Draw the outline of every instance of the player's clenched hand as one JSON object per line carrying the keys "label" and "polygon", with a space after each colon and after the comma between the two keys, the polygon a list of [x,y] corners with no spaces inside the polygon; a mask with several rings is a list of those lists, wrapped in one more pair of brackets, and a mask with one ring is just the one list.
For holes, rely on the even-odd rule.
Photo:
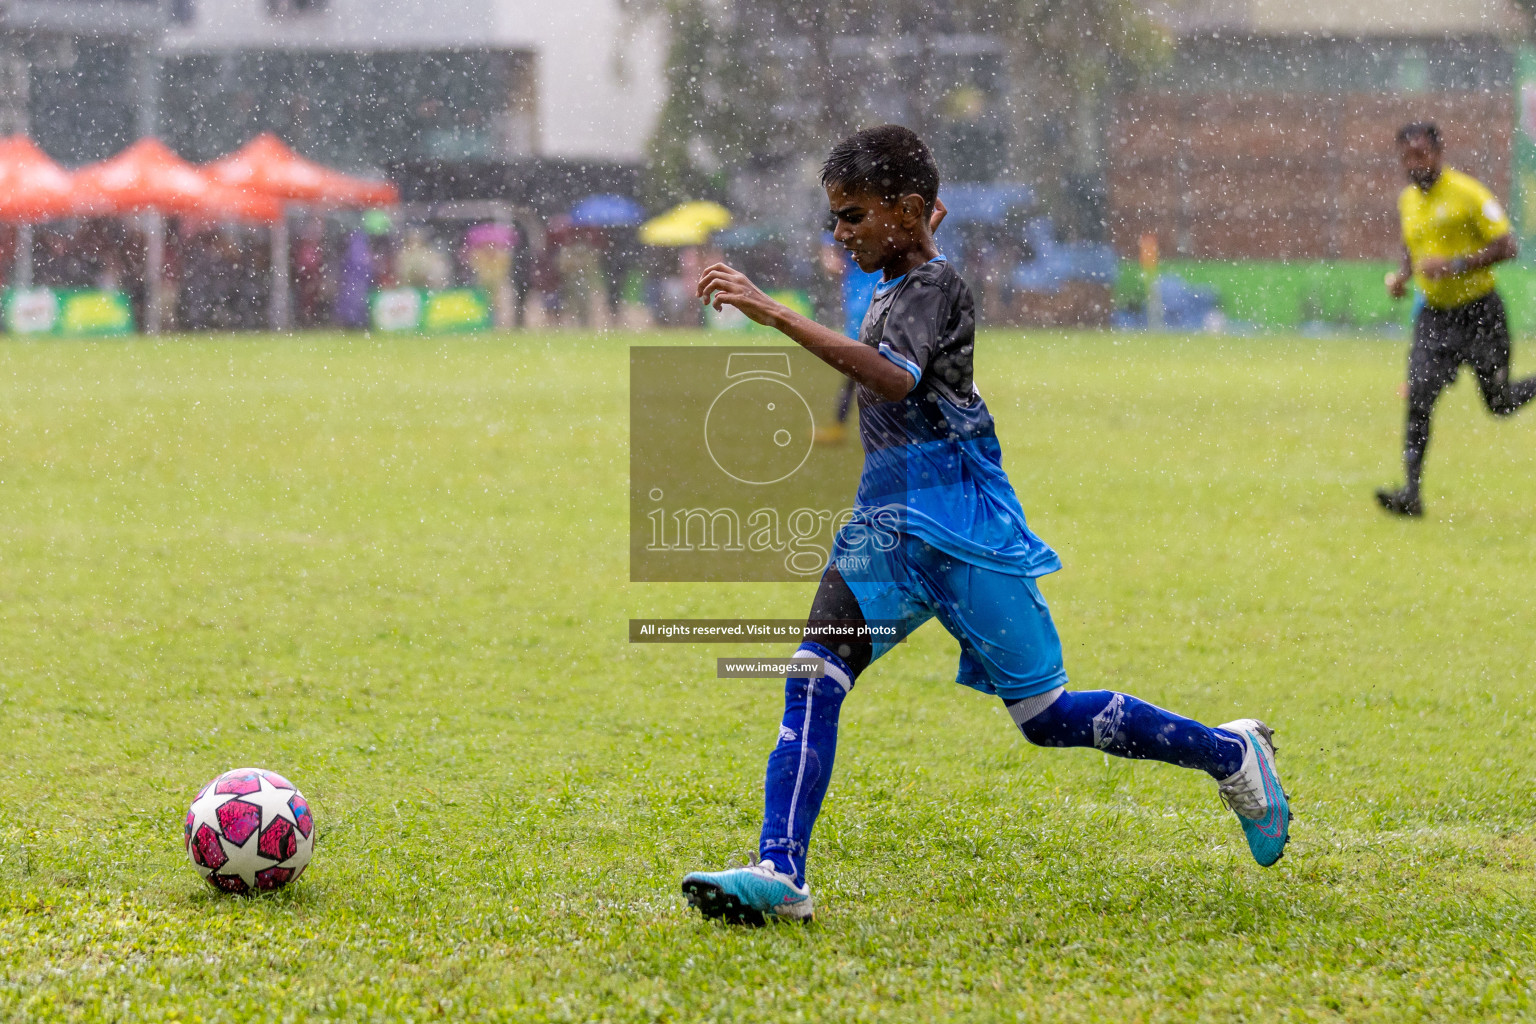
{"label": "player's clenched hand", "polygon": [[767,295],[739,271],[723,263],[717,263],[705,269],[697,285],[697,295],[718,312],[726,304],[732,305],[752,320],[763,325],[772,326],[784,308]]}
{"label": "player's clenched hand", "polygon": [[1396,300],[1405,297],[1407,287],[1408,277],[1396,271],[1386,273],[1385,285],[1389,295]]}

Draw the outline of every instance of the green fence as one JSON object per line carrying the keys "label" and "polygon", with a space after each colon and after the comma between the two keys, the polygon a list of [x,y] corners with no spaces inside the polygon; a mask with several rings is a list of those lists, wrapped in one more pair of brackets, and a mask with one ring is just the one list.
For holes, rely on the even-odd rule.
{"label": "green fence", "polygon": [[[1393,302],[1386,294],[1382,279],[1396,264],[1376,261],[1244,261],[1238,262],[1175,260],[1161,264],[1162,273],[1176,275],[1191,285],[1215,291],[1221,310],[1230,321],[1247,323],[1264,330],[1295,330],[1308,323],[1322,323],[1343,328],[1385,329],[1397,325],[1406,327],[1411,315],[1412,301]],[[1500,291],[1509,309],[1512,328],[1517,333],[1536,333],[1536,268],[1505,264],[1496,269]],[[1117,308],[1141,308],[1145,300],[1146,286],[1139,266],[1132,261],[1124,261],[1116,288]]]}

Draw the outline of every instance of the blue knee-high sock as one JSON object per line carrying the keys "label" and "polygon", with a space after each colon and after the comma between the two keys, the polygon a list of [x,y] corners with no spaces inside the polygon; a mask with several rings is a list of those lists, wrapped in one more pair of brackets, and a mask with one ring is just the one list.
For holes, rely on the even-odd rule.
{"label": "blue knee-high sock", "polygon": [[1236,734],[1202,725],[1126,694],[1109,691],[1064,692],[1050,705],[1035,713],[1028,700],[1008,704],[1025,737],[1036,745],[1062,747],[1090,746],[1121,757],[1154,760],[1205,771],[1219,780],[1235,774],[1241,766],[1246,743]]}
{"label": "blue knee-high sock", "polygon": [[811,832],[829,784],[835,756],[838,720],[842,702],[851,688],[853,677],[844,660],[818,643],[807,641],[796,652],[795,658],[824,658],[827,674],[819,678],[791,677],[786,680],[785,710],[777,745],[769,756],[765,781],[765,816],[760,842],[760,855],[803,886],[806,856]]}

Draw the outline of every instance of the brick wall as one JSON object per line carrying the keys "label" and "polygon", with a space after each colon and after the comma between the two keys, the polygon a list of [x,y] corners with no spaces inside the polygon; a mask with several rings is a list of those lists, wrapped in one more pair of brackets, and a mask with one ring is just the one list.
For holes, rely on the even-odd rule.
{"label": "brick wall", "polygon": [[1118,103],[1110,136],[1109,206],[1111,240],[1122,254],[1134,256],[1142,233],[1156,234],[1162,254],[1211,259],[1394,259],[1400,250],[1395,198],[1405,183],[1396,158],[1395,129],[1412,120],[1435,120],[1446,139],[1446,163],[1479,178],[1503,199],[1508,196],[1513,105],[1509,94],[1461,93],[1401,94],[1263,94],[1221,95],[1142,92],[1125,96]]}

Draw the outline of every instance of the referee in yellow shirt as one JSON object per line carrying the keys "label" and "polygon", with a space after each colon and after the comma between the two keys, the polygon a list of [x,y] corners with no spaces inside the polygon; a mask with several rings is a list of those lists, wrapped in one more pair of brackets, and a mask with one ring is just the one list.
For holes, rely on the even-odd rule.
{"label": "referee in yellow shirt", "polygon": [[1422,515],[1420,481],[1433,407],[1442,390],[1454,381],[1463,362],[1474,370],[1487,408],[1496,415],[1510,415],[1536,396],[1536,377],[1509,381],[1510,340],[1504,304],[1496,290],[1492,265],[1516,256],[1517,246],[1504,211],[1490,191],[1474,178],[1442,165],[1442,139],[1436,125],[1428,122],[1405,125],[1397,134],[1400,161],[1411,184],[1401,192],[1398,205],[1405,251],[1400,270],[1387,275],[1386,286],[1393,298],[1403,298],[1411,278],[1426,299],[1416,318],[1408,375],[1408,411],[1404,446],[1405,486],[1400,490],[1377,490],[1376,497],[1384,508],[1399,515]]}

